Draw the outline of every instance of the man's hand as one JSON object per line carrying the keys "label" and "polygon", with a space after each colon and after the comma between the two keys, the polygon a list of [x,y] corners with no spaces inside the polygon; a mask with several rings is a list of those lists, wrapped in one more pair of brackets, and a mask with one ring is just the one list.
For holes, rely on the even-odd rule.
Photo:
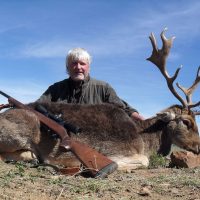
{"label": "man's hand", "polygon": [[131,115],[131,118],[135,120],[135,119],[138,120],[145,120],[145,118],[138,113],[137,112],[133,112]]}

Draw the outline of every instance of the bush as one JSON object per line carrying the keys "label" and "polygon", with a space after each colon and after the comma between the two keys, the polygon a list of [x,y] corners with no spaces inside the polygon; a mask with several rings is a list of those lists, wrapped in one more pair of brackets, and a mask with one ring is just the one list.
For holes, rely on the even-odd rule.
{"label": "bush", "polygon": [[149,159],[149,168],[155,168],[162,167],[166,167],[167,163],[167,162],[166,158],[154,152],[153,152]]}

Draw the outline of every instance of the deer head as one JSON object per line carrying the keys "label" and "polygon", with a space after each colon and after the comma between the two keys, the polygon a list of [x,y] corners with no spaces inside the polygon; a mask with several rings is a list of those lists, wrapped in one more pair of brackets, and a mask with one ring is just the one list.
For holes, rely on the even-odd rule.
{"label": "deer head", "polygon": [[[200,65],[198,68],[196,78],[193,84],[188,88],[186,88],[182,86],[178,83],[176,83],[176,85],[184,94],[186,98],[186,100],[183,99],[176,90],[173,84],[177,77],[181,68],[182,67],[177,68],[173,76],[169,75],[166,69],[166,64],[167,58],[170,52],[175,37],[170,37],[172,38],[167,39],[164,34],[167,29],[166,28],[161,32],[162,48],[158,50],[157,43],[155,37],[153,33],[149,36],[153,49],[151,56],[147,59],[157,66],[160,71],[166,80],[168,87],[172,93],[181,103],[184,109],[190,113],[192,108],[199,106],[200,106],[200,101],[195,103],[192,102],[192,94],[197,87],[197,86],[200,82]],[[193,111],[194,115],[200,115],[200,111]]]}

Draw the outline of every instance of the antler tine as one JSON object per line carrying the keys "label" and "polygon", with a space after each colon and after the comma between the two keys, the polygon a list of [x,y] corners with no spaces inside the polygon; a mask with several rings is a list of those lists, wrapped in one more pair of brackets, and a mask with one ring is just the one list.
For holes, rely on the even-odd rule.
{"label": "antler tine", "polygon": [[191,87],[187,88],[186,88],[182,86],[178,83],[176,84],[178,88],[182,90],[186,97],[189,109],[190,108],[192,108],[200,105],[200,100],[198,103],[194,104],[192,102],[192,94],[197,87],[200,82],[200,67],[199,65],[197,72],[196,78],[194,82]]}
{"label": "antler tine", "polygon": [[158,49],[156,42],[156,40],[154,35],[152,32],[151,34],[149,38],[150,38],[152,44],[153,50],[151,56],[146,59],[152,62],[152,63],[156,65],[165,78],[167,82],[168,87],[174,96],[180,101],[183,106],[183,107],[187,108],[187,104],[186,103],[179,94],[178,94],[173,86],[173,83],[175,79],[176,79],[181,68],[181,67],[176,70],[175,74],[171,77],[170,76],[167,71],[166,68],[166,61],[173,43],[173,40],[176,38],[174,37],[169,38],[171,39],[167,39],[164,34],[167,29],[166,27],[160,34],[162,42],[162,48],[160,49]]}
{"label": "antler tine", "polygon": [[194,115],[200,115],[200,111],[193,111],[194,113]]}
{"label": "antler tine", "polygon": [[169,77],[168,72],[167,74],[165,67],[166,69],[166,58],[168,55],[169,51],[167,52],[163,50],[166,45],[167,40],[164,36],[164,31],[167,29],[164,29],[161,34],[162,42],[163,42],[163,46],[161,50],[159,49],[158,48],[157,44],[156,39],[153,33],[152,32],[150,36],[149,37],[149,38],[151,42],[153,49],[151,56],[148,58],[146,59],[148,60],[152,62],[152,63],[156,65],[163,75],[165,77]]}
{"label": "antler tine", "polygon": [[153,46],[153,51],[157,52],[158,51],[156,38],[155,37],[153,33],[151,33],[149,37],[150,41],[151,39],[152,48]]}
{"label": "antler tine", "polygon": [[193,114],[196,115],[200,115],[200,102],[197,103],[199,103],[198,107],[199,105],[199,111],[198,109],[194,110],[193,109]]}
{"label": "antler tine", "polygon": [[168,56],[174,40],[175,38],[175,36],[171,37],[172,38],[167,39],[165,35],[164,35],[167,30],[167,28],[164,28],[164,29],[161,33],[160,35],[162,40],[163,45],[162,48],[163,54],[167,56],[166,57]]}

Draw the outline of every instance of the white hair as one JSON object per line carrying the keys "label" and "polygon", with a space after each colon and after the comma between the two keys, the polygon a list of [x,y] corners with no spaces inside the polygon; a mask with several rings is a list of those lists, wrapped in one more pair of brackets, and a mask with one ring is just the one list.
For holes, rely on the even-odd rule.
{"label": "white hair", "polygon": [[91,61],[91,57],[90,55],[85,49],[81,48],[73,48],[75,49],[71,49],[68,53],[66,59],[66,67],[68,68],[70,63],[72,63],[74,61],[84,60],[88,62],[90,65]]}

